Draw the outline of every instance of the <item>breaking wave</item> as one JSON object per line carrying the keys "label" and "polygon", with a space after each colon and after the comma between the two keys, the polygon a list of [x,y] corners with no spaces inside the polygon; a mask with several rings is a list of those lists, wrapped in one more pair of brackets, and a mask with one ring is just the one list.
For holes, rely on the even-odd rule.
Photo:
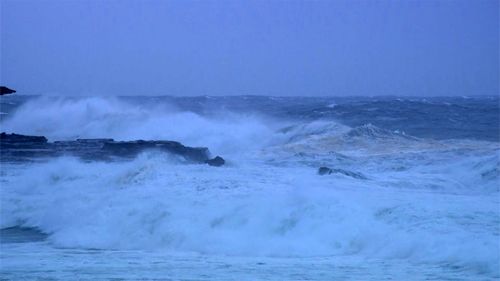
{"label": "breaking wave", "polygon": [[50,140],[71,140],[79,138],[114,138],[118,140],[134,140],[138,139],[153,140],[162,139],[179,141],[189,146],[206,146],[216,153],[226,153],[241,150],[240,146],[247,148],[261,144],[272,132],[270,120],[263,121],[257,116],[237,114],[230,112],[222,112],[218,115],[208,118],[191,111],[182,111],[174,106],[167,103],[159,103],[153,107],[137,104],[114,97],[65,98],[41,97],[29,101],[19,107],[12,116],[2,122],[1,127],[3,131],[32,135],[44,135]]}
{"label": "breaking wave", "polygon": [[269,168],[263,170],[253,166],[228,167],[219,169],[196,165],[179,165],[160,155],[145,154],[130,163],[83,163],[71,158],[63,158],[25,170],[12,182],[4,183],[1,228],[14,226],[35,227],[48,234],[51,242],[60,247],[72,247],[118,249],[162,249],[174,251],[192,251],[210,254],[282,256],[313,256],[359,254],[367,256],[456,263],[466,266],[479,266],[481,270],[494,270],[499,257],[498,248],[498,231],[497,200],[493,197],[484,201],[486,207],[472,219],[469,215],[475,208],[468,203],[471,199],[449,194],[421,193],[381,190],[377,183],[369,182],[361,183],[347,178],[327,179],[319,177],[309,170],[300,168]]}
{"label": "breaking wave", "polygon": [[[438,141],[410,136],[400,131],[387,130],[370,124],[350,127],[334,120],[287,120],[240,112],[223,111],[210,115],[185,110],[163,103],[151,108],[115,98],[41,98],[28,101],[2,121],[2,131],[46,136],[51,140],[102,137],[110,137],[120,140],[143,139],[162,139],[175,140],[191,146],[204,146],[228,159],[229,165],[219,168],[178,163],[162,153],[145,153],[130,162],[85,162],[72,158],[58,158],[42,163],[2,167],[1,228],[17,226],[35,228],[48,235],[48,241],[59,247],[114,249],[148,249],[223,255],[298,257],[343,255],[409,260],[416,263],[434,263],[471,269],[495,278],[499,277],[500,246],[499,185],[500,150],[498,143],[462,140]],[[316,171],[321,165],[365,175],[357,178],[344,172],[320,177]]]}

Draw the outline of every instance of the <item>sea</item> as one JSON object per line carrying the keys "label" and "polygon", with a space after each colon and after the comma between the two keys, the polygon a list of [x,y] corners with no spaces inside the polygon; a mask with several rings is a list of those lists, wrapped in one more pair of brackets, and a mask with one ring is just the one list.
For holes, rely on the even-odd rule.
{"label": "sea", "polygon": [[[20,162],[0,161],[0,280],[474,280],[500,280],[500,96],[441,97],[310,97],[220,96],[181,97],[165,96],[114,96],[76,97],[9,95],[0,97],[0,132],[45,136],[50,141],[84,138],[112,138],[116,140],[174,140],[187,146],[207,147],[213,156],[220,155],[227,163],[221,167],[188,163],[164,152],[146,151],[132,159],[111,161],[84,160],[68,155],[51,158],[38,158]],[[332,169],[332,174],[319,175],[320,166]]]}

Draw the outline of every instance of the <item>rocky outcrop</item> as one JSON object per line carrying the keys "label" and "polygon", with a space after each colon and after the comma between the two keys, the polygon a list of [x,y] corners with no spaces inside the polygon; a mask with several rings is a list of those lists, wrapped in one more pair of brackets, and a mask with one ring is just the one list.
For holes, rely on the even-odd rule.
{"label": "rocky outcrop", "polygon": [[111,154],[125,156],[134,156],[146,150],[157,150],[171,153],[177,155],[183,156],[187,160],[195,162],[204,162],[209,159],[209,152],[208,148],[202,147],[187,147],[178,142],[172,141],[150,141],[139,140],[135,141],[122,141],[118,142],[114,141],[108,141],[103,144],[102,150],[106,152],[110,152]]}
{"label": "rocky outcrop", "polygon": [[3,95],[15,93],[16,91],[7,87],[3,86],[0,86],[0,95]]}
{"label": "rocky outcrop", "polygon": [[318,174],[321,175],[331,174],[332,173],[332,169],[331,169],[327,167],[320,167],[318,170]]}
{"label": "rocky outcrop", "polygon": [[363,179],[363,180],[367,179],[367,177],[360,173],[350,171],[341,169],[333,169],[326,167],[320,167],[318,170],[318,174],[320,175],[339,174],[343,174],[343,175],[358,179]]}
{"label": "rocky outcrop", "polygon": [[30,136],[17,134],[11,133],[13,134],[8,134],[4,132],[3,132],[1,133],[0,134],[0,144],[38,144],[43,143],[41,144],[47,143],[47,139],[43,136]]}
{"label": "rocky outcrop", "polygon": [[112,139],[78,139],[74,141],[62,141],[48,142],[46,138],[42,136],[31,136],[1,133],[0,136],[0,151],[1,161],[16,161],[30,159],[43,156],[48,157],[52,157],[66,155],[76,156],[88,160],[111,160],[115,158],[132,158],[145,151],[152,150],[165,152],[179,156],[189,162],[196,163],[205,163],[212,166],[222,166],[225,162],[223,158],[218,156],[211,160],[209,150],[205,147],[193,147],[185,146],[178,142],[172,141],[147,141],[143,140],[129,141],[116,141]]}
{"label": "rocky outcrop", "polygon": [[12,134],[0,133],[0,161],[9,161],[14,160],[19,161],[28,160],[37,157],[44,157],[51,156],[54,152],[50,149],[50,145],[45,137],[41,136],[31,136],[16,134]]}
{"label": "rocky outcrop", "polygon": [[216,156],[215,158],[207,160],[204,162],[211,166],[217,166],[215,167],[223,166],[225,164],[225,160],[221,157],[220,156]]}

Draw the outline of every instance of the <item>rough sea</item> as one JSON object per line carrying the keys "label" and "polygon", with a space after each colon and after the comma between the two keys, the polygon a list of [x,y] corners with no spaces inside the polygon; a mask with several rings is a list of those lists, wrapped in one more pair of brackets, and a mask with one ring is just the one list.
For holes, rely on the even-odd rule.
{"label": "rough sea", "polygon": [[[223,156],[227,164],[222,167],[186,163],[165,153],[145,152],[129,161],[85,161],[69,156],[20,162],[0,161],[0,280],[474,280],[499,280],[500,273],[500,101],[498,96],[480,97],[280,97],[252,96],[218,97],[53,97],[12,95],[0,98],[0,132],[45,136],[51,141],[84,138],[113,138],[117,140],[175,140],[185,145],[208,147],[212,154]],[[342,171],[320,176],[317,169],[324,166]]]}

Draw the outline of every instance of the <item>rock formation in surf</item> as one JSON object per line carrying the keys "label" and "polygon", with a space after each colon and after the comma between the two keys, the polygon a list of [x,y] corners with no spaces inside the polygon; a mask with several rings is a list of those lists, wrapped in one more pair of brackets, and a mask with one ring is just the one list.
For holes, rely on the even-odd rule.
{"label": "rock formation in surf", "polygon": [[331,174],[332,173],[332,169],[331,169],[327,167],[320,167],[318,170],[318,174],[321,175]]}
{"label": "rock formation in surf", "polygon": [[53,157],[67,155],[75,156],[88,160],[111,160],[115,158],[132,158],[145,151],[152,150],[165,152],[182,157],[186,161],[194,163],[205,163],[212,166],[222,166],[225,162],[223,158],[219,156],[211,159],[209,150],[205,147],[193,147],[185,146],[178,142],[158,140],[152,141],[139,140],[133,141],[116,141],[112,139],[79,139],[72,141],[62,141],[48,142],[46,138],[42,136],[31,136],[15,134],[8,134],[4,132],[0,134],[0,161],[18,161],[29,160],[39,157]]}
{"label": "rock formation in surf", "polygon": [[337,174],[341,174],[358,179],[367,179],[367,177],[360,173],[350,171],[341,169],[333,169],[326,167],[320,167],[318,170],[318,174],[321,175]]}
{"label": "rock formation in surf", "polygon": [[1,132],[3,133],[0,133],[0,144],[5,145],[28,145],[43,144],[47,143],[47,139],[43,136],[34,136],[22,135],[13,133],[11,134],[6,134],[5,132]]}
{"label": "rock formation in surf", "polygon": [[16,91],[7,87],[3,86],[0,86],[0,95],[3,95],[15,93]]}
{"label": "rock formation in surf", "polygon": [[211,166],[217,166],[215,167],[223,166],[225,164],[225,160],[221,157],[220,156],[216,156],[215,158],[207,160],[205,160],[205,164],[206,163]]}

